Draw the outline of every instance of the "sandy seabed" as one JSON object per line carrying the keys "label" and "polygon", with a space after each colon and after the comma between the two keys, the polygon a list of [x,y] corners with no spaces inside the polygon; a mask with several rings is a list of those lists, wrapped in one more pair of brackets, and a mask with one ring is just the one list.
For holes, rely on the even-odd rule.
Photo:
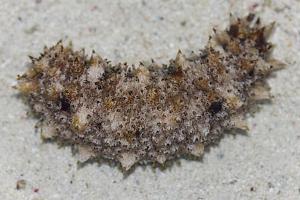
{"label": "sandy seabed", "polygon": [[[255,1],[251,0],[243,1],[192,0],[188,1],[158,1],[121,0],[111,1],[84,1],[50,0],[20,1],[0,0],[0,7],[0,180],[0,199],[10,200],[21,199],[43,200],[67,199],[195,199],[300,199],[300,67],[300,59],[300,2],[295,0],[279,1]],[[247,119],[250,129],[247,135],[226,135],[219,145],[210,148],[201,161],[191,161],[183,159],[166,170],[154,169],[150,166],[138,167],[128,176],[124,176],[118,168],[105,164],[92,163],[80,168],[69,147],[60,148],[54,143],[43,143],[34,126],[37,121],[27,116],[27,107],[16,96],[17,92],[11,87],[16,83],[15,76],[24,72],[29,61],[28,55],[37,56],[42,50],[44,45],[51,46],[61,39],[65,41],[72,40],[75,48],[85,47],[88,54],[93,50],[116,63],[126,61],[131,64],[152,58],[163,64],[174,57],[179,49],[187,53],[192,50],[196,51],[205,45],[213,27],[223,29],[229,22],[229,12],[242,17],[251,11],[257,12],[265,23],[276,21],[277,27],[271,41],[277,45],[274,51],[274,57],[281,60],[287,64],[287,68],[279,72],[268,81],[272,89],[273,103],[261,106],[260,111]],[[15,187],[19,180],[25,180],[25,186]]]}

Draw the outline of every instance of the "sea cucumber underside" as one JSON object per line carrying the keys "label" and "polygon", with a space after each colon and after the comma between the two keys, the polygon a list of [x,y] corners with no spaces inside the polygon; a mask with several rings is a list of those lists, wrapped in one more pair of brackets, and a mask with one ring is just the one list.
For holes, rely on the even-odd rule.
{"label": "sea cucumber underside", "polygon": [[271,54],[272,44],[267,41],[274,27],[274,23],[267,26],[262,26],[259,19],[254,14],[250,14],[243,19],[231,17],[230,26],[224,31],[215,31],[215,35],[209,41],[208,45],[199,53],[186,56],[179,51],[175,59],[170,61],[167,65],[159,65],[153,61],[148,63],[141,63],[137,66],[130,66],[125,63],[114,65],[94,53],[90,56],[85,55],[84,51],[74,51],[71,46],[65,46],[60,42],[50,48],[45,48],[43,53],[37,58],[31,57],[32,63],[26,73],[18,77],[18,89],[31,109],[42,120],[42,138],[51,139],[76,146],[83,161],[92,158],[99,157],[120,162],[121,166],[126,170],[130,169],[135,163],[154,162],[162,164],[169,160],[183,156],[191,156],[202,157],[205,147],[217,142],[224,133],[224,130],[237,128],[246,129],[243,118],[253,103],[270,97],[269,90],[265,80],[273,71],[283,66],[280,62],[272,58]]}

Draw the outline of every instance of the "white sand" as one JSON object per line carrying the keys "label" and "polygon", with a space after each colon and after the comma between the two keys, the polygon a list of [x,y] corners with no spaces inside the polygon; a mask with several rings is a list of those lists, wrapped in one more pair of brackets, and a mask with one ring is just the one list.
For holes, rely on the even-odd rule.
{"label": "white sand", "polygon": [[[300,2],[295,0],[275,1],[241,1],[193,0],[188,1],[154,0],[150,1],[126,0],[103,1],[31,0],[24,1],[0,0],[0,164],[0,200],[32,199],[36,200],[73,199],[79,200],[84,199],[192,199],[300,199],[300,95],[300,53]],[[212,148],[205,155],[202,162],[180,160],[181,165],[176,165],[164,171],[157,169],[153,170],[150,166],[137,168],[130,176],[124,177],[118,168],[106,165],[90,164],[78,169],[76,158],[72,155],[70,147],[60,148],[55,144],[44,144],[34,129],[35,120],[26,116],[26,106],[15,96],[16,92],[10,87],[16,83],[15,76],[25,71],[28,55],[38,56],[44,45],[52,45],[60,39],[73,41],[75,48],[85,47],[89,53],[93,48],[104,57],[111,59],[114,63],[125,60],[132,63],[153,58],[161,62],[165,62],[174,57],[179,48],[184,51],[200,49],[204,46],[213,27],[224,28],[228,22],[229,13],[245,15],[253,8],[260,13],[263,22],[277,21],[277,29],[271,41],[278,45],[273,54],[288,64],[288,68],[269,80],[274,98],[273,104],[264,106],[255,116],[249,118],[250,130],[248,136],[239,135],[235,136],[227,135],[218,146]],[[26,187],[22,190],[16,190],[16,182],[21,179],[26,180]],[[253,6],[256,2],[260,2],[257,7]]]}

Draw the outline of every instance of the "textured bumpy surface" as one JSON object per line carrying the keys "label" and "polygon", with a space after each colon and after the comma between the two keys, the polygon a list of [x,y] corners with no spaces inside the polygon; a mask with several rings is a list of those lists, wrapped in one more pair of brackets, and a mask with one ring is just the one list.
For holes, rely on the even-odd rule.
{"label": "textured bumpy surface", "polygon": [[61,42],[50,48],[46,48],[39,58],[32,58],[32,64],[26,73],[18,78],[19,82],[17,87],[22,94],[34,113],[40,117],[42,122],[42,136],[46,139],[52,139],[74,145],[78,150],[83,161],[95,157],[100,157],[119,161],[125,170],[130,169],[137,162],[157,162],[161,164],[177,157],[189,155],[201,157],[205,147],[216,142],[223,134],[226,129],[238,128],[243,129],[247,128],[243,121],[244,116],[254,102],[270,98],[268,88],[264,80],[273,71],[280,68],[282,64],[269,56],[273,45],[266,42],[273,29],[274,23],[263,27],[258,18],[251,14],[242,19],[232,17],[229,28],[221,32],[215,31],[215,36],[209,40],[208,44],[200,53],[196,53],[186,56],[179,51],[175,59],[170,60],[169,64],[160,66],[153,61],[148,63],[142,62],[137,66],[129,66],[125,63],[112,66],[109,61],[95,54],[88,57],[83,51],[73,51],[71,46],[64,47]]}

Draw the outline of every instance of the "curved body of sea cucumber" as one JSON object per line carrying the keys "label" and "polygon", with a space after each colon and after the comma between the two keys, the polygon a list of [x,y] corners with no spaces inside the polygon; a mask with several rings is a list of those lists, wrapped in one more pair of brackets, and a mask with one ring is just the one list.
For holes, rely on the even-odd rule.
{"label": "curved body of sea cucumber", "polygon": [[18,77],[18,88],[34,113],[38,114],[43,121],[42,137],[53,138],[77,146],[82,155],[87,155],[82,159],[88,159],[92,157],[101,157],[119,161],[125,170],[130,169],[135,163],[144,161],[157,162],[162,164],[167,160],[186,155],[202,156],[205,147],[217,141],[222,136],[224,129],[245,128],[241,119],[247,111],[251,102],[269,97],[268,88],[264,80],[269,74],[280,66],[279,62],[271,58],[270,54],[271,44],[266,41],[273,28],[273,24],[266,26],[261,26],[258,18],[251,14],[241,19],[232,19],[229,28],[222,32],[216,32],[214,38],[216,44],[212,46],[212,41],[198,54],[186,56],[179,51],[175,59],[170,61],[168,65],[159,65],[154,62],[146,63],[140,63],[137,67],[129,66],[125,63],[113,66],[106,60],[95,54],[88,57],[81,51],[73,51],[71,47],[64,47],[61,42],[50,48],[46,48],[39,58],[32,58],[32,65],[24,75]]}

